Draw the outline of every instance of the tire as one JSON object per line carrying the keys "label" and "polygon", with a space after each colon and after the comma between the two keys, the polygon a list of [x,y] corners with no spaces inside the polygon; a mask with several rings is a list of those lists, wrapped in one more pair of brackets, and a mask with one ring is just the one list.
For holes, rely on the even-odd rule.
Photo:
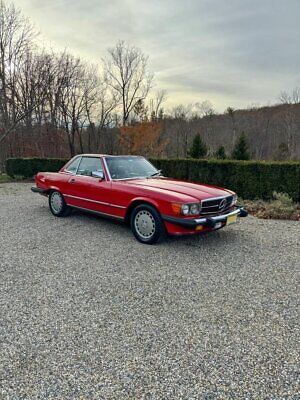
{"label": "tire", "polygon": [[141,204],[135,208],[131,214],[130,223],[132,231],[135,237],[138,241],[142,243],[151,245],[156,243],[162,241],[165,236],[165,228],[162,220],[160,215],[155,208],[149,205],[145,204]]}
{"label": "tire", "polygon": [[69,215],[71,211],[70,207],[67,206],[65,202],[64,198],[60,192],[56,191],[51,191],[49,195],[49,207],[52,214],[57,217],[63,217]]}

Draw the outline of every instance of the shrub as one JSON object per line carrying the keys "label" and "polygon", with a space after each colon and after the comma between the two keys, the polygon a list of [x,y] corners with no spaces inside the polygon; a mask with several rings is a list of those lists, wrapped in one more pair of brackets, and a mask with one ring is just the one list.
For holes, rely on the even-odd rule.
{"label": "shrub", "polygon": [[225,150],[224,146],[220,146],[216,152],[215,155],[217,159],[226,159],[226,157],[227,159]]}
{"label": "shrub", "polygon": [[287,218],[291,216],[295,210],[295,204],[294,204],[292,199],[288,194],[284,193],[277,193],[276,190],[273,194],[273,196],[274,200],[271,202],[270,207],[270,212],[272,216],[272,218]]}
{"label": "shrub", "polygon": [[0,174],[0,183],[2,183],[11,182],[12,180],[12,178],[5,174]]}
{"label": "shrub", "polygon": [[208,149],[207,148],[206,144],[203,141],[199,133],[194,137],[193,141],[192,146],[189,152],[189,155],[193,158],[197,159],[204,158],[207,154]]}
{"label": "shrub", "polygon": [[250,154],[248,150],[248,146],[246,137],[244,133],[242,133],[242,134],[237,141],[233,150],[232,155],[232,159],[239,160],[249,160],[250,158]]}
{"label": "shrub", "polygon": [[14,177],[18,176],[25,178],[32,178],[36,173],[48,171],[49,172],[55,172],[59,171],[62,167],[68,160],[64,159],[44,158],[12,158],[6,160],[6,171],[9,176]]}
{"label": "shrub", "polygon": [[280,193],[274,192],[273,197],[270,201],[256,200],[247,200],[241,201],[242,203],[249,212],[259,218],[268,219],[291,219],[298,220],[300,219],[299,210],[299,205],[293,202],[292,198],[288,194],[284,193]]}

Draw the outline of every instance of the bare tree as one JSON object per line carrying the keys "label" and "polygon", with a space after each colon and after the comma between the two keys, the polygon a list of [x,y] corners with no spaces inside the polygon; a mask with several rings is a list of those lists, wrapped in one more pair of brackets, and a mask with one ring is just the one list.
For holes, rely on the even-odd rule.
{"label": "bare tree", "polygon": [[300,87],[293,89],[291,93],[289,93],[286,91],[281,92],[279,99],[282,104],[300,104]]}
{"label": "bare tree", "polygon": [[200,117],[214,116],[215,112],[213,105],[209,100],[206,100],[200,103],[197,103],[196,106],[199,111]]}
{"label": "bare tree", "polygon": [[81,153],[83,150],[83,146],[81,138],[81,130],[85,121],[86,114],[85,112],[86,108],[87,96],[89,96],[93,90],[93,86],[87,84],[85,73],[85,67],[80,59],[72,56],[70,54],[64,53],[62,66],[63,70],[63,82],[64,82],[59,100],[59,105],[68,139],[71,157],[75,155],[75,142],[76,134],[79,141]]}
{"label": "bare tree", "polygon": [[85,105],[86,109],[86,114],[89,125],[88,134],[88,147],[90,151],[92,145],[91,134],[93,135],[94,143],[94,148],[98,151],[100,147],[101,136],[105,130],[112,126],[115,117],[114,112],[116,108],[120,103],[120,97],[118,93],[112,92],[104,76],[101,76],[95,69],[89,74],[88,78],[95,90],[94,96],[87,96]]}
{"label": "bare tree", "polygon": [[172,131],[175,136],[175,151],[176,157],[187,157],[188,153],[189,138],[191,134],[191,126],[189,122],[194,115],[195,108],[195,104],[190,104],[184,105],[180,104],[174,107],[171,112],[171,116],[173,120],[172,127]]}
{"label": "bare tree", "polygon": [[16,68],[28,51],[32,44],[32,40],[35,34],[32,25],[22,16],[21,12],[12,5],[6,6],[2,0],[0,2],[0,144],[8,136],[25,117],[24,111],[20,111],[18,107],[16,82],[18,70]]}
{"label": "bare tree", "polygon": [[103,60],[104,69],[108,85],[110,86],[116,97],[119,96],[121,100],[122,110],[122,119],[123,125],[126,125],[129,119],[130,114],[138,101],[145,100],[150,90],[153,79],[153,74],[149,73],[147,67],[148,61],[148,57],[144,55],[140,49],[133,46],[126,45],[124,41],[119,41],[114,48],[110,48],[108,51],[109,54],[107,58]]}
{"label": "bare tree", "polygon": [[154,98],[151,98],[149,104],[150,114],[153,120],[154,119],[158,119],[161,112],[163,103],[165,103],[167,99],[167,91],[163,89],[164,90],[157,90],[155,93]]}
{"label": "bare tree", "polygon": [[230,118],[231,119],[232,129],[232,147],[236,141],[236,125],[235,110],[234,108],[229,106],[226,110],[226,112]]}

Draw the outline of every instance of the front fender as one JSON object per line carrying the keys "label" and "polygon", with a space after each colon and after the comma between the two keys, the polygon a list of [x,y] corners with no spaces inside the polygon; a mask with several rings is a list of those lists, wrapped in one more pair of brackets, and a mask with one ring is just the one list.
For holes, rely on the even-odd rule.
{"label": "front fender", "polygon": [[58,187],[51,185],[52,186],[48,186],[48,192],[53,191],[51,190],[57,191],[61,193],[61,191]]}
{"label": "front fender", "polygon": [[147,198],[148,197],[137,197],[132,199],[126,210],[125,218],[125,222],[129,223],[130,217],[130,215],[132,211],[137,205],[145,203],[150,205],[157,209],[158,212],[161,213],[159,206],[159,205],[155,200]]}
{"label": "front fender", "polygon": [[143,203],[147,203],[153,206],[158,210],[159,210],[159,205],[156,200],[148,198],[149,197],[137,197],[132,199],[128,207],[129,208],[133,206],[131,205]]}

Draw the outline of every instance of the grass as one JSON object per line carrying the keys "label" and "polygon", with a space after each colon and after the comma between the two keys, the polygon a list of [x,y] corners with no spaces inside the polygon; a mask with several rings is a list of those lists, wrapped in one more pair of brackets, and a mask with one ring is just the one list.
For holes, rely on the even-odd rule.
{"label": "grass", "polygon": [[240,200],[241,204],[246,208],[249,213],[259,218],[266,219],[286,219],[300,221],[300,203],[294,203],[292,199],[285,193],[281,193],[273,192],[273,199],[269,201],[257,200]]}
{"label": "grass", "polygon": [[0,174],[0,183],[4,183],[11,182],[14,180],[12,178],[5,174]]}

